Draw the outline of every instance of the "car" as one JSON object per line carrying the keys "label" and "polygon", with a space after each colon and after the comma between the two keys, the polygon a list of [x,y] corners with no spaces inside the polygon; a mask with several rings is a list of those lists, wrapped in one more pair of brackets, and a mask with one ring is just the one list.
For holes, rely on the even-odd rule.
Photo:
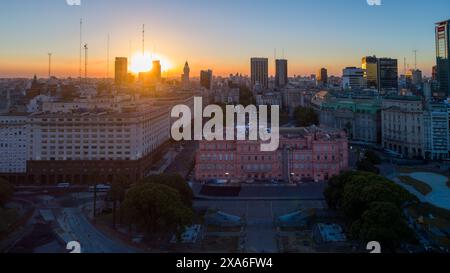
{"label": "car", "polygon": [[97,192],[108,192],[111,188],[111,186],[107,184],[97,184],[95,188],[93,187],[95,186],[90,186],[89,188],[89,192],[94,192],[96,187]]}
{"label": "car", "polygon": [[57,184],[57,188],[68,188],[70,187],[70,183],[66,182],[62,182]]}

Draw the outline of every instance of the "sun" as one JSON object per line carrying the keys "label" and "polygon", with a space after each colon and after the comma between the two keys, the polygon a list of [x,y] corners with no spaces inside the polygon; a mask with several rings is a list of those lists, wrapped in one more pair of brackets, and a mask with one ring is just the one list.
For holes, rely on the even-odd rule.
{"label": "sun", "polygon": [[146,52],[147,53],[141,54],[143,53],[137,53],[132,56],[131,61],[129,69],[130,71],[136,74],[143,72],[147,72],[151,71],[152,67],[152,62],[156,60],[160,60],[161,68],[162,72],[167,72],[172,66],[169,60],[165,57],[156,53],[150,54]]}

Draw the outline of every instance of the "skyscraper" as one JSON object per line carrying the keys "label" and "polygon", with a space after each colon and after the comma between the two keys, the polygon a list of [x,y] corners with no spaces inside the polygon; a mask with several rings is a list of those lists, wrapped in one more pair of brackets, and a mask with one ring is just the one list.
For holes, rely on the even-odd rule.
{"label": "skyscraper", "polygon": [[251,79],[252,87],[255,87],[255,85],[261,85],[259,86],[267,90],[268,86],[268,59],[266,58],[251,58]]}
{"label": "skyscraper", "polygon": [[285,59],[280,59],[276,60],[276,68],[275,83],[276,87],[285,87],[288,82],[288,67],[287,60]]}
{"label": "skyscraper", "polygon": [[364,72],[362,68],[350,67],[348,67],[343,70],[343,75],[342,84],[344,89],[348,89],[355,90],[362,89],[365,87],[364,84]]}
{"label": "skyscraper", "polygon": [[379,84],[378,88],[380,92],[394,91],[398,89],[398,63],[397,59],[385,58],[378,58],[378,84]]}
{"label": "skyscraper", "polygon": [[364,77],[366,82],[367,88],[371,88],[378,89],[378,60],[376,56],[368,56],[362,58],[362,68],[364,71]]}
{"label": "skyscraper", "polygon": [[154,80],[159,81],[161,78],[161,64],[159,60],[154,60],[152,64],[151,76],[152,80]]}
{"label": "skyscraper", "polygon": [[205,88],[209,90],[211,90],[212,86],[213,78],[212,70],[202,70],[200,73],[200,85]]}
{"label": "skyscraper", "polygon": [[190,69],[187,61],[186,61],[184,66],[183,73],[181,79],[182,77],[182,83],[185,84],[189,83],[190,77]]}
{"label": "skyscraper", "polygon": [[117,84],[121,84],[126,82],[128,73],[127,75],[128,69],[127,71],[128,62],[127,58],[123,57],[116,57],[115,62],[115,83]]}
{"label": "skyscraper", "polygon": [[449,39],[450,33],[450,20],[436,23],[436,45],[437,67],[436,76],[437,76],[439,95],[445,97],[450,96],[450,61],[449,57],[450,47]]}
{"label": "skyscraper", "polygon": [[320,68],[318,72],[317,81],[320,86],[324,86],[327,85],[328,81],[328,77],[327,70],[326,68]]}

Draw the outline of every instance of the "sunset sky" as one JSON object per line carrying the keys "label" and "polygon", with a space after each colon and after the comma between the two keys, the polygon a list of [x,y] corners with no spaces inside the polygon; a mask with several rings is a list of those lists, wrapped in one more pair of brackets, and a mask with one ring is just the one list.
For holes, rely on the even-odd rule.
{"label": "sunset sky", "polygon": [[284,57],[289,60],[289,75],[308,75],[315,72],[321,67],[327,67],[331,74],[341,75],[342,68],[346,66],[360,66],[361,58],[366,55],[397,58],[402,73],[404,56],[413,67],[413,50],[418,49],[418,67],[429,75],[435,60],[434,22],[450,19],[450,0],[382,0],[383,5],[376,7],[367,5],[366,0],[176,0],[82,0],[81,6],[68,6],[65,0],[2,0],[0,11],[0,77],[31,77],[35,74],[45,78],[48,67],[48,51],[53,54],[53,74],[60,77],[78,76],[79,50],[79,19],[84,18],[83,42],[89,45],[89,77],[106,77],[107,57],[107,38],[110,34],[110,77],[114,72],[114,56],[128,57],[141,51],[141,37],[142,25],[146,24],[146,51],[160,56],[173,67],[162,76],[178,77],[186,60],[190,63],[192,76],[198,76],[200,69],[212,69],[215,75],[226,75],[237,72],[249,75],[250,60],[252,56],[261,56],[270,58],[269,68],[272,75],[274,69],[273,60],[275,47],[280,58],[284,49]]}

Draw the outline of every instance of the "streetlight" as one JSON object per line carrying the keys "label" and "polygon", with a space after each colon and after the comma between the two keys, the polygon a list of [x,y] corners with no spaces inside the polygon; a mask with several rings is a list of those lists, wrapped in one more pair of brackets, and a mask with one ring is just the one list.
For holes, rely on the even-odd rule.
{"label": "streetlight", "polygon": [[230,175],[227,171],[225,174],[227,182],[228,184],[229,180],[229,175]]}

